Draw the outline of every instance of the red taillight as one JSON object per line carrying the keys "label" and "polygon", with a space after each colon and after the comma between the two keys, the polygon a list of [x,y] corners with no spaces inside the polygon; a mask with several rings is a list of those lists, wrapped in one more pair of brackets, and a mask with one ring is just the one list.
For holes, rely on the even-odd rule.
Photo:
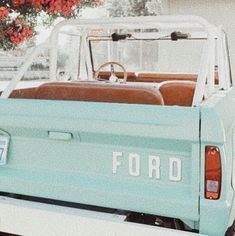
{"label": "red taillight", "polygon": [[205,153],[205,198],[213,200],[215,200],[219,199],[221,190],[221,172],[222,174],[221,167],[221,158],[219,148],[214,146],[206,146]]}

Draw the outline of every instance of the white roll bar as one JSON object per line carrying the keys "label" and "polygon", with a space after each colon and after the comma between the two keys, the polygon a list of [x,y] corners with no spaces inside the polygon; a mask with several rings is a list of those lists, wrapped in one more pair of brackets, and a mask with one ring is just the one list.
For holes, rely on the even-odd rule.
{"label": "white roll bar", "polygon": [[[206,34],[205,39],[207,39],[206,44],[204,48],[198,75],[196,88],[193,100],[193,106],[199,105],[203,99],[203,97],[209,96],[214,92],[215,78],[215,73],[214,69],[215,65],[215,49],[218,53],[218,64],[219,84],[221,89],[228,89],[230,85],[229,70],[229,65],[228,58],[226,54],[226,47],[224,34],[220,28],[219,29],[202,18],[197,16],[187,15],[161,15],[161,16],[113,18],[93,19],[75,19],[63,21],[56,25],[52,32],[49,45],[48,44],[44,44],[36,48],[25,63],[24,63],[19,72],[13,79],[2,93],[1,98],[7,98],[11,93],[25,73],[34,59],[43,48],[50,46],[50,80],[56,80],[57,69],[58,39],[58,35],[62,27],[67,26],[75,26],[82,30],[82,43],[85,48],[86,46],[85,55],[85,62],[86,64],[88,77],[92,80],[92,75],[91,60],[89,56],[88,45],[87,39],[85,33],[89,31],[89,29],[137,29],[147,29],[152,28],[172,30],[185,29],[198,29],[203,30]],[[217,39],[217,48],[215,42]]]}
{"label": "white roll bar", "polygon": [[[201,17],[189,15],[163,15],[159,16],[132,17],[118,18],[98,19],[78,19],[68,20],[61,22],[57,24],[52,32],[50,40],[52,46],[51,50],[50,71],[50,78],[56,78],[57,58],[57,47],[58,43],[57,41],[59,32],[62,27],[69,26],[75,26],[81,29],[118,29],[120,28],[125,29],[132,29],[161,28],[174,29],[177,25],[177,29],[192,28],[200,28],[206,32],[207,39],[207,45],[204,49],[203,55],[201,60],[201,64],[198,75],[196,90],[194,96],[193,102],[193,106],[199,105],[203,98],[205,91],[208,90],[206,94],[211,94],[214,89],[214,79],[215,45],[215,38],[217,38],[217,28]],[[90,75],[91,73],[91,68],[87,68]],[[87,64],[90,65],[90,61],[87,61]],[[207,88],[205,87],[207,82]]]}

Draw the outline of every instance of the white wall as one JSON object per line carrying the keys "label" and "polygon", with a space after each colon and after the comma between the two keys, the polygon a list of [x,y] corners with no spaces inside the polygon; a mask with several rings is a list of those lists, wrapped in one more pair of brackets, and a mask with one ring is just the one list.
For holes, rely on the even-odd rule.
{"label": "white wall", "polygon": [[235,0],[163,0],[164,4],[163,7],[163,14],[192,14],[204,17],[206,19],[212,23],[216,25],[222,25],[223,28],[227,33],[229,41],[230,52],[232,64],[232,68],[234,77],[235,77]]}

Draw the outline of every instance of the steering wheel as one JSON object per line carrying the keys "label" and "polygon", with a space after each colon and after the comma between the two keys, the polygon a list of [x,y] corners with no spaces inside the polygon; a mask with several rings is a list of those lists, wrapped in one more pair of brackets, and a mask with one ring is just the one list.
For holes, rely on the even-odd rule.
{"label": "steering wheel", "polygon": [[[108,62],[101,65],[95,73],[94,78],[94,80],[98,80],[99,73],[101,72],[101,69],[109,65],[111,65],[111,73],[110,80],[113,75],[114,79],[116,77],[118,79],[116,75],[115,76],[114,66],[112,65],[116,65],[118,66],[122,69],[124,74],[123,77],[123,83],[126,83],[127,81],[127,74],[126,70],[123,65],[117,62],[111,61],[112,62]],[[118,80],[114,81],[114,82],[118,82],[116,81]]]}

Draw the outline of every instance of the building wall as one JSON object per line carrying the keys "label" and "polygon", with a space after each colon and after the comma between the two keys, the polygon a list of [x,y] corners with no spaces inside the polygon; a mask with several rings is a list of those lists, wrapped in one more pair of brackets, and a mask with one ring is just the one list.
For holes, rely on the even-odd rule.
{"label": "building wall", "polygon": [[163,14],[191,14],[201,16],[203,17],[212,23],[218,26],[222,25],[223,28],[226,32],[228,36],[230,52],[232,65],[232,69],[234,78],[235,78],[235,0],[163,0]]}

